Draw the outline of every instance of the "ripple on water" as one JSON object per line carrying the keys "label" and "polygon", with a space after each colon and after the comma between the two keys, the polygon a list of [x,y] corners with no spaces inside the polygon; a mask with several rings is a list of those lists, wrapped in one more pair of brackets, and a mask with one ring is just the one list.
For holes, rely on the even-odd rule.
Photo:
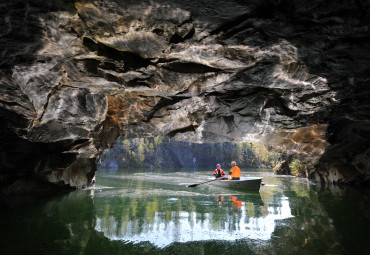
{"label": "ripple on water", "polygon": [[199,205],[210,206],[214,206],[215,204],[215,202],[211,201],[200,201],[196,203]]}
{"label": "ripple on water", "polygon": [[179,200],[178,198],[169,198],[165,200],[168,202],[175,202]]}

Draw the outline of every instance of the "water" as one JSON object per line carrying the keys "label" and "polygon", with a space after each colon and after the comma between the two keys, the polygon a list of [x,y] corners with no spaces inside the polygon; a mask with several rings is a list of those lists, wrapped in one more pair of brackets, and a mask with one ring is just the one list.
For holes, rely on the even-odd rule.
{"label": "water", "polygon": [[263,176],[265,184],[259,192],[247,192],[218,188],[211,185],[201,185],[192,189],[185,186],[208,180],[210,172],[189,170],[137,170],[128,172],[121,170],[102,170],[98,173],[96,187],[86,190],[80,190],[46,200],[41,200],[25,205],[2,217],[0,221],[0,254],[213,254],[369,254],[370,214],[369,191],[349,188],[331,187],[321,187],[303,179],[284,176],[278,177],[267,171],[247,172],[246,176]]}

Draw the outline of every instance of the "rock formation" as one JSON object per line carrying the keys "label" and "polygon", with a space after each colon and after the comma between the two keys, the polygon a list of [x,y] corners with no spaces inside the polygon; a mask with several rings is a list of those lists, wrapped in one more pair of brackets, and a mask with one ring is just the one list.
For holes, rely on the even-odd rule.
{"label": "rock formation", "polygon": [[370,16],[369,1],[338,1],[331,3],[319,0],[308,1],[224,0],[195,1],[145,0],[59,1],[21,0],[1,3],[0,53],[0,91],[0,148],[0,180],[3,194],[14,194],[16,180],[23,179],[42,180],[74,187],[85,187],[93,184],[97,157],[114,144],[119,136],[129,137],[166,135],[175,139],[198,142],[227,141],[262,141],[273,146],[276,150],[296,155],[309,164],[308,174],[311,179],[332,182],[361,182],[370,180],[369,111]]}

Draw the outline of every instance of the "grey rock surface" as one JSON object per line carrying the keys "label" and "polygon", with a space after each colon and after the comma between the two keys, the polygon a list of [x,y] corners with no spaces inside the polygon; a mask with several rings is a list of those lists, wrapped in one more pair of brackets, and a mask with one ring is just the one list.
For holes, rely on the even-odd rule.
{"label": "grey rock surface", "polygon": [[1,2],[0,25],[0,113],[1,183],[5,193],[7,187],[23,176],[30,176],[62,185],[85,187],[92,184],[96,169],[96,158],[112,146],[119,136],[130,137],[165,135],[177,140],[197,142],[244,141],[262,141],[280,151],[296,156],[308,164],[308,178],[330,182],[365,182],[370,180],[369,93],[370,69],[370,1],[338,1],[331,3],[319,0],[309,1],[227,1],[221,0],[199,1],[186,0],[128,1],[111,0],[95,1],[48,1],[30,0],[25,4],[21,1]]}

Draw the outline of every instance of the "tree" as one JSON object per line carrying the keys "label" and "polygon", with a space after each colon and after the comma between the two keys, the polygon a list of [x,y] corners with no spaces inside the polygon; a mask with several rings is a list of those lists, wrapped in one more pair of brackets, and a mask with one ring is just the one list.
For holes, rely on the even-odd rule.
{"label": "tree", "polygon": [[145,148],[143,143],[141,143],[138,145],[137,154],[137,159],[139,164],[141,164],[145,159]]}

